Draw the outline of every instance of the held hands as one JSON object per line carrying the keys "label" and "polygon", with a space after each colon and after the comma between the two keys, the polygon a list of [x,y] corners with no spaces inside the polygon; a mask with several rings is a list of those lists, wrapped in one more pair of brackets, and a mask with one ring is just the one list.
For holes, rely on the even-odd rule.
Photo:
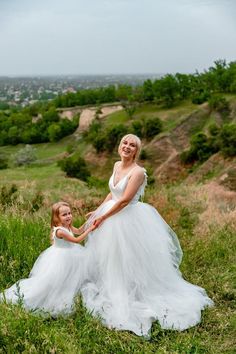
{"label": "held hands", "polygon": [[97,228],[93,223],[87,230],[88,233],[91,232]]}
{"label": "held hands", "polygon": [[94,220],[93,224],[95,227],[96,228],[100,226],[105,219],[103,216],[100,217]]}

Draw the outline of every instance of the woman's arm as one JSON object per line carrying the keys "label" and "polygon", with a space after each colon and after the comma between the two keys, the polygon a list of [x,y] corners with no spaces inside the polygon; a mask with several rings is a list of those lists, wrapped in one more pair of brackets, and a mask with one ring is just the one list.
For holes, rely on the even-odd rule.
{"label": "woman's arm", "polygon": [[[99,206],[99,207],[108,201],[112,199],[112,195],[110,192],[103,201]],[[114,163],[113,170],[113,174],[114,172],[117,168],[117,167],[120,163],[120,161],[118,161]],[[86,217],[87,218],[91,216],[97,209],[94,211],[90,212],[85,215]]]}
{"label": "woman's arm", "polygon": [[73,236],[61,229],[58,229],[56,232],[56,237],[65,239],[66,240],[70,242],[77,243],[78,243],[84,240],[90,232],[94,230],[96,227],[97,226],[93,225],[90,227],[83,233],[78,237],[75,237]]}
{"label": "woman's arm", "polygon": [[139,188],[143,182],[144,178],[144,170],[140,168],[133,172],[133,173],[129,179],[128,183],[123,195],[114,205],[109,211],[94,221],[94,225],[97,227],[106,219],[111,216],[115,214],[121,210],[126,206],[129,204],[129,203],[133,198],[137,192]]}

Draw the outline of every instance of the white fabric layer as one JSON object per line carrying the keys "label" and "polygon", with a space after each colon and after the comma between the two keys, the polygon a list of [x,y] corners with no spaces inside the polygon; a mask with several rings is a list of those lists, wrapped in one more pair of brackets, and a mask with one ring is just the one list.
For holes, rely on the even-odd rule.
{"label": "white fabric layer", "polygon": [[[86,244],[89,275],[87,281],[82,288],[82,294],[85,305],[95,315],[99,315],[105,325],[122,330],[129,330],[139,335],[148,336],[153,321],[158,320],[162,328],[169,329],[183,330],[197,324],[201,318],[201,310],[205,307],[213,304],[212,300],[208,297],[204,289],[189,283],[183,279],[178,268],[181,261],[182,253],[177,237],[155,209],[150,205],[138,201],[146,184],[146,175],[143,184],[129,205],[116,214],[106,219],[104,223],[90,235]],[[88,225],[97,217],[103,214],[111,208],[122,195],[128,183],[129,175],[125,176],[115,187],[112,174],[109,184],[113,199],[100,206],[88,222]]]}
{"label": "white fabric layer", "polygon": [[67,232],[70,232],[62,227],[56,227],[53,231],[54,244],[43,252],[36,261],[31,271],[29,278],[21,280],[5,291],[4,294],[0,294],[1,301],[5,298],[7,302],[17,303],[20,301],[26,309],[32,310],[36,312],[45,312],[55,316],[61,314],[65,315],[73,311],[74,301],[74,297],[78,292],[82,282],[86,276],[85,261],[85,249],[81,246],[56,237],[56,230],[60,228]]}

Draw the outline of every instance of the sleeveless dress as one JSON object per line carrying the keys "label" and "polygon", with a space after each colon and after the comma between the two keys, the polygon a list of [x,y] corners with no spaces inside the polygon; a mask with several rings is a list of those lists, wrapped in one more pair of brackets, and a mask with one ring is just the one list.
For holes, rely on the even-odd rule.
{"label": "sleeveless dress", "polygon": [[[99,316],[106,326],[120,330],[130,330],[138,335],[149,336],[152,322],[158,320],[162,328],[166,329],[183,330],[193,326],[200,322],[201,316],[201,310],[208,306],[213,305],[213,301],[208,297],[204,289],[198,286],[191,284],[183,279],[178,268],[182,257],[182,252],[176,235],[152,206],[139,201],[144,191],[147,181],[147,177],[144,169],[144,181],[133,198],[127,206],[117,213],[107,219],[89,236],[85,247],[88,251],[87,260],[89,274],[86,283],[82,286],[81,291],[84,303],[94,316]],[[125,176],[114,186],[114,172],[109,181],[110,190],[112,194],[112,199],[104,203],[99,207],[88,221],[88,225],[92,223],[94,219],[106,213],[123,194],[127,185],[130,173]]]}
{"label": "sleeveless dress", "polygon": [[54,316],[70,314],[73,310],[74,304],[74,297],[78,292],[86,273],[85,264],[84,260],[86,252],[83,246],[61,239],[56,236],[56,232],[59,228],[72,235],[74,234],[64,227],[55,227],[52,233],[54,244],[43,252],[36,261],[30,273],[29,278],[21,280],[5,291],[0,296],[0,300],[15,303],[21,303],[26,309],[41,313],[46,315],[47,313]]}

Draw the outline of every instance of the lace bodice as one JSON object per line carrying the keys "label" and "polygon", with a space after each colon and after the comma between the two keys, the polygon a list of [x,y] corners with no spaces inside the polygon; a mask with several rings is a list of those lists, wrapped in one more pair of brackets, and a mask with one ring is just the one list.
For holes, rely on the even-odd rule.
{"label": "lace bodice", "polygon": [[[115,200],[119,200],[122,196],[128,183],[129,178],[131,173],[131,171],[126,175],[115,185],[114,184],[114,178],[115,170],[109,180],[109,187],[112,194],[112,199]],[[130,203],[133,204],[138,202],[141,196],[142,197],[143,196],[145,188],[147,184],[147,174],[145,169],[143,167],[144,178],[143,182],[137,191]]]}

